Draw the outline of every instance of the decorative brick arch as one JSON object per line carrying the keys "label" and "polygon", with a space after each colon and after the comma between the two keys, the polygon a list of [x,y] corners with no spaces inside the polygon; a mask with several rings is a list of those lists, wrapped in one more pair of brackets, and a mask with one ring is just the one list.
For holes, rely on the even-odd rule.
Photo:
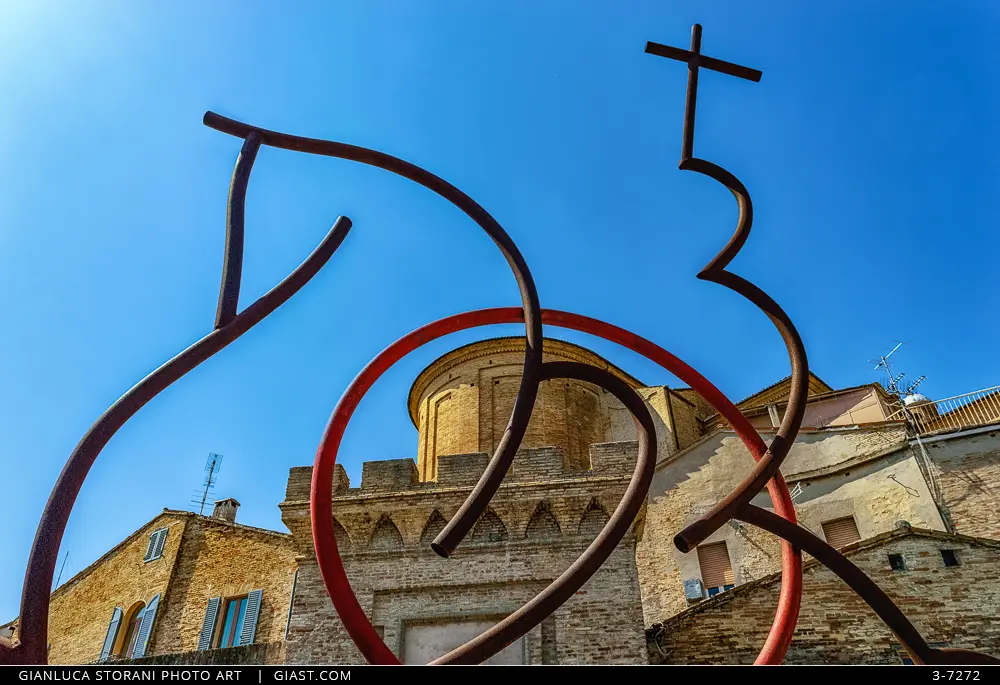
{"label": "decorative brick arch", "polygon": [[420,539],[420,548],[423,550],[430,550],[430,544],[444,528],[447,522],[439,510],[435,509],[431,514],[422,531]]}
{"label": "decorative brick arch", "polygon": [[542,500],[536,507],[529,521],[524,534],[525,539],[540,540],[547,540],[558,539],[562,534],[561,528],[557,520],[551,510],[551,506],[548,501]]}
{"label": "decorative brick arch", "polygon": [[605,509],[595,497],[591,499],[580,521],[577,532],[581,535],[591,538],[596,537],[606,524],[609,518]]}
{"label": "decorative brick arch", "polygon": [[402,549],[404,545],[401,533],[396,525],[388,515],[383,514],[378,521],[370,539],[368,547],[369,551],[393,551]]}
{"label": "decorative brick arch", "polygon": [[488,507],[474,527],[470,540],[471,544],[490,544],[505,543],[509,538],[508,529],[492,507]]}

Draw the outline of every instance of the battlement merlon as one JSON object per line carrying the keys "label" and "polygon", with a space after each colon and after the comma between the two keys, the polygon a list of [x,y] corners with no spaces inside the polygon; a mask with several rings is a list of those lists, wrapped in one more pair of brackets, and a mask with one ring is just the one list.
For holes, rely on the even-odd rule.
{"label": "battlement merlon", "polygon": [[[471,488],[483,474],[490,457],[484,452],[443,456],[439,458],[437,480],[424,482],[418,481],[416,465],[412,459],[403,459],[363,462],[361,487],[352,488],[345,469],[339,464],[335,465],[333,491],[334,497],[374,495],[409,492],[431,492],[443,488]],[[519,451],[504,482],[512,484],[543,484],[548,481],[616,477],[628,478],[634,468],[638,451],[637,440],[592,444],[589,451],[591,468],[586,470],[567,469],[564,464],[563,450],[554,447],[530,448]],[[309,501],[313,466],[300,466],[290,468],[285,497],[285,503]]]}

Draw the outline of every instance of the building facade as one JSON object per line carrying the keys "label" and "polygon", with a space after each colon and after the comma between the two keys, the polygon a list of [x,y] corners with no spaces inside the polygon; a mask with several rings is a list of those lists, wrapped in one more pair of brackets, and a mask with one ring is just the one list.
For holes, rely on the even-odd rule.
{"label": "building facade", "polygon": [[[499,338],[461,347],[434,361],[415,381],[405,404],[419,436],[415,458],[366,462],[356,487],[338,465],[332,500],[337,541],[351,585],[380,636],[404,663],[425,663],[454,649],[517,609],[560,575],[590,544],[619,502],[634,469],[638,448],[634,423],[622,404],[602,389],[574,380],[544,381],[521,449],[490,507],[452,557],[443,560],[428,545],[471,491],[507,425],[525,357],[523,338]],[[903,404],[876,384],[836,390],[811,374],[804,424],[782,468],[801,524],[846,553],[893,597],[931,641],[999,654],[997,554],[1000,549],[1000,425],[988,409],[1000,393],[976,393],[961,414],[923,398]],[[544,358],[598,365],[622,379],[644,399],[657,427],[656,471],[645,507],[608,562],[559,610],[489,661],[502,664],[645,663],[751,663],[767,634],[776,604],[780,543],[771,535],[733,521],[686,555],[676,549],[671,538],[732,490],[754,462],[728,425],[692,390],[646,385],[587,349],[557,340],[546,340]],[[51,663],[129,660],[147,663],[364,663],[333,609],[317,568],[309,518],[311,467],[292,468],[280,512],[287,534],[236,524],[237,501],[222,500],[211,517],[167,510],[54,592],[50,619]],[[788,662],[903,663],[907,657],[874,614],[826,569],[807,558],[803,607]],[[766,439],[780,425],[791,383],[785,378],[736,405]],[[765,492],[754,503],[770,507]]]}

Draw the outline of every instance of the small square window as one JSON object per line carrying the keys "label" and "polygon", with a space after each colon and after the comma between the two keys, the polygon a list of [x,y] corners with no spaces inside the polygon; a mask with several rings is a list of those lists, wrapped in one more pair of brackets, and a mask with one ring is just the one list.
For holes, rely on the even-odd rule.
{"label": "small square window", "polygon": [[889,554],[888,556],[890,564],[891,569],[894,571],[902,571],[906,570],[905,562],[904,558],[902,554]]}
{"label": "small square window", "polygon": [[947,549],[940,550],[944,563],[945,567],[952,567],[959,566],[959,560],[955,550]]}

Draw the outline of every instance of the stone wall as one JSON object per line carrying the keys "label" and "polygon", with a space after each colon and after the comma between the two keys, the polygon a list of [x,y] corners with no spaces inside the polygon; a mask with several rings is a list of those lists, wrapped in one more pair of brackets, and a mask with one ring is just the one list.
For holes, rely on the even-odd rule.
{"label": "stone wall", "polygon": [[[907,533],[887,533],[844,549],[845,553],[896,602],[928,642],[935,646],[973,649],[1000,657],[1000,623],[997,619],[997,608],[1000,604],[1000,581],[996,572],[1000,561],[1000,543],[914,529]],[[673,664],[751,664],[765,641],[777,604],[779,577],[772,576],[716,596],[647,631],[650,662]],[[901,664],[898,642],[872,610],[837,577],[814,561],[805,570],[802,608],[786,664]],[[961,565],[946,568],[940,550],[955,550]],[[892,571],[887,555],[902,554],[907,570]]]}
{"label": "stone wall", "polygon": [[[931,464],[931,480],[938,487],[943,506],[956,532],[973,536],[1000,539],[1000,438],[1000,430],[985,431],[971,431],[965,434],[925,439],[923,445]],[[919,452],[920,446],[915,444],[912,449]]]}
{"label": "stone wall", "polygon": [[[801,485],[801,493],[796,499],[796,510],[802,524],[822,538],[822,522],[853,515],[862,539],[893,529],[898,521],[943,531],[944,524],[916,461],[910,453],[903,428],[893,423],[875,427],[804,432],[797,439],[782,469],[790,488]],[[660,622],[688,608],[682,585],[685,580],[702,577],[696,551],[682,555],[673,544],[673,536],[731,492],[753,468],[753,458],[732,432],[722,430],[659,464],[649,496],[643,535],[636,552],[646,625]],[[726,541],[736,585],[758,579],[780,568],[780,551],[777,539],[747,526],[726,526],[712,535],[705,543]],[[766,492],[754,499],[755,505],[772,507]]]}
{"label": "stone wall", "polygon": [[281,664],[285,663],[284,652],[284,641],[280,642],[256,642],[250,645],[221,649],[164,654],[129,660],[117,660],[113,662],[116,666],[134,665],[139,666],[201,666]]}
{"label": "stone wall", "polygon": [[[120,607],[125,615],[139,602],[146,604],[156,595],[161,595],[146,653],[150,657],[195,652],[209,598],[238,596],[260,588],[263,592],[254,642],[280,643],[284,638],[297,550],[291,536],[179,511],[166,511],[55,591],[52,596],[50,614],[50,664],[80,664],[98,661],[115,607]],[[164,527],[169,529],[161,558],[143,562],[152,532]],[[115,652],[124,651],[125,621],[119,626]]]}
{"label": "stone wall", "polygon": [[[188,519],[184,515],[163,514],[131,535],[101,558],[58,588],[51,597],[49,621],[50,664],[83,664],[99,660],[115,607],[126,611],[137,602],[148,603],[156,594],[161,594],[159,616],[163,610],[175,564]],[[161,558],[148,562],[143,562],[152,532],[164,527],[169,529]]]}
{"label": "stone wall", "polygon": [[254,641],[264,643],[279,642],[284,639],[295,567],[296,547],[290,535],[220,521],[205,517],[191,516],[166,600],[161,606],[154,626],[150,655],[196,651],[209,599],[217,597],[226,598],[244,595],[259,589],[263,591]]}
{"label": "stone wall", "polygon": [[[508,477],[477,526],[449,560],[432,553],[428,544],[469,494],[471,477],[485,464],[485,454],[460,455],[441,462],[437,483],[414,483],[394,491],[357,488],[336,494],[333,503],[340,549],[349,578],[361,604],[392,650],[401,657],[407,625],[446,625],[468,620],[495,621],[513,612],[555,579],[586,549],[618,503],[634,466],[635,442],[622,447],[600,446],[591,457],[608,469],[583,472],[565,470],[561,450],[547,448],[520,451]],[[542,626],[537,626],[524,637],[524,658],[530,663],[645,663],[642,615],[634,557],[635,537],[631,532],[586,585]],[[359,663],[363,661],[335,613],[315,563],[309,518],[309,469],[292,469],[281,514],[302,552],[286,651],[290,663]]]}

